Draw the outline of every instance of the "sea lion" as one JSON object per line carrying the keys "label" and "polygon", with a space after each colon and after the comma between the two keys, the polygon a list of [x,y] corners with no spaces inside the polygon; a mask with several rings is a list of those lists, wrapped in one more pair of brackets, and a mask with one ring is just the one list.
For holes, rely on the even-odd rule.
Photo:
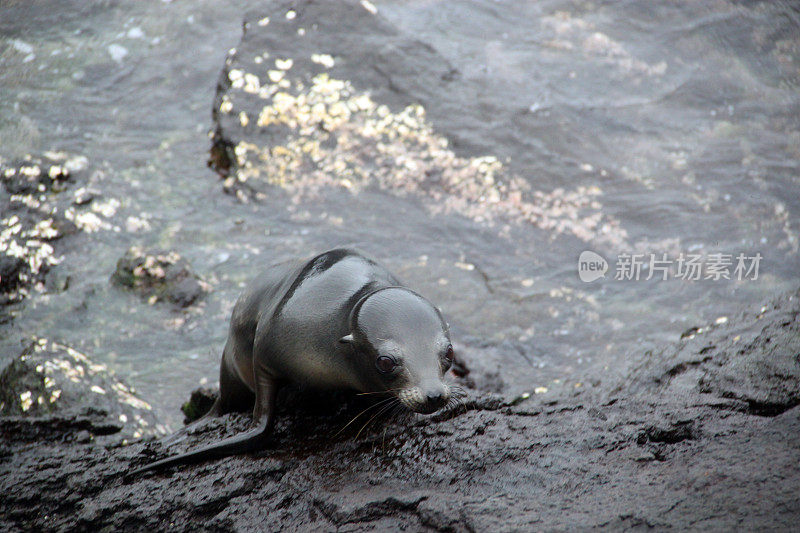
{"label": "sea lion", "polygon": [[394,396],[411,411],[428,414],[445,407],[451,396],[451,389],[442,379],[452,363],[454,355],[448,325],[437,308],[422,296],[406,287],[386,269],[353,249],[333,249],[307,260],[270,267],[245,289],[233,308],[228,337],[221,360],[219,397],[207,416],[216,416],[252,408],[255,427],[250,431],[189,452],[155,462],[133,471],[129,475],[176,465],[203,461],[262,449],[273,426],[276,394],[283,383],[290,383],[317,389],[351,389],[364,393],[385,393]]}

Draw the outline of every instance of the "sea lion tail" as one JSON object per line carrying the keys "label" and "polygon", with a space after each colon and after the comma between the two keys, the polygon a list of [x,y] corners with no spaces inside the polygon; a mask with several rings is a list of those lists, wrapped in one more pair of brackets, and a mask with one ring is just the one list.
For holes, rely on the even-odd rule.
{"label": "sea lion tail", "polygon": [[260,426],[249,431],[200,448],[196,450],[159,460],[127,473],[124,477],[129,478],[145,472],[159,470],[179,465],[197,463],[219,458],[256,451],[263,449],[266,439],[270,432],[267,424],[261,424]]}

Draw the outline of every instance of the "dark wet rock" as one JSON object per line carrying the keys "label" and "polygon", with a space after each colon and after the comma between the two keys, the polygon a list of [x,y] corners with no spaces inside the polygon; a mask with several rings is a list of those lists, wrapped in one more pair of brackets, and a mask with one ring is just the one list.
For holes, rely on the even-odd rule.
{"label": "dark wet rock", "polygon": [[207,413],[212,407],[218,396],[218,392],[209,388],[203,387],[192,391],[189,401],[181,406],[181,411],[185,414],[184,424],[188,424],[198,419]]}
{"label": "dark wet rock", "polygon": [[136,247],[131,247],[119,261],[111,279],[114,283],[137,292],[141,297],[153,303],[160,301],[167,301],[179,307],[187,307],[198,301],[208,291],[208,286],[192,271],[188,262],[175,252],[166,252],[158,251],[148,252]]}
{"label": "dark wet rock", "polygon": [[[236,154],[236,146],[243,141],[264,146],[280,146],[286,142],[292,130],[279,124],[268,127],[255,127],[264,104],[272,102],[274,93],[288,91],[288,81],[274,80],[275,86],[263,96],[236,81],[238,74],[251,73],[257,75],[266,89],[272,78],[285,69],[293,74],[299,72],[303,84],[311,86],[315,76],[322,74],[338,80],[351,80],[360,90],[369,90],[374,100],[398,111],[410,105],[429,101],[434,98],[441,99],[456,76],[453,67],[430,46],[404,34],[381,17],[372,13],[356,0],[339,3],[306,1],[277,2],[263,11],[249,13],[245,18],[243,39],[228,58],[219,80],[212,113],[216,126],[209,164],[223,176],[233,175],[245,160]],[[227,192],[250,195],[265,189],[261,183],[249,183],[240,176],[226,181],[225,186]],[[288,69],[275,62],[291,59],[291,65]],[[326,142],[336,145],[336,135],[332,134]],[[244,125],[241,118],[242,112],[250,119]],[[324,120],[320,117],[320,128],[325,129]]]}
{"label": "dark wet rock", "polygon": [[32,209],[12,201],[0,220],[0,292],[9,296],[9,301],[19,301],[28,294],[30,287],[45,280],[50,269],[60,261],[55,250],[55,242],[76,232],[77,228],[71,221],[67,220],[59,213],[46,210]]}
{"label": "dark wet rock", "polygon": [[0,292],[9,292],[17,287],[20,282],[20,273],[24,270],[27,265],[25,261],[20,257],[5,255],[0,255]]}
{"label": "dark wet rock", "polygon": [[[116,432],[113,414],[89,419],[88,415],[52,413],[2,416],[0,451],[0,526],[15,528],[225,530],[278,529],[362,531],[385,530],[493,531],[586,529],[687,528],[721,531],[736,529],[792,529],[798,518],[800,406],[793,405],[795,367],[787,353],[797,355],[797,314],[800,310],[800,291],[796,291],[713,327],[699,326],[694,336],[642,359],[616,387],[600,387],[576,396],[566,388],[509,402],[503,396],[477,390],[450,411],[428,417],[398,413],[379,415],[364,396],[287,391],[279,396],[279,416],[269,449],[255,455],[230,458],[125,480],[122,475],[127,469],[241,432],[252,426],[248,414],[234,414],[200,423],[170,449],[157,440],[123,446],[99,443],[99,434]],[[197,390],[190,401],[195,416],[214,399],[214,391]],[[40,378],[28,372],[15,381],[40,395]],[[748,407],[752,401],[781,406],[766,413]],[[467,377],[482,370],[462,369]],[[465,376],[454,378],[464,387]]]}
{"label": "dark wet rock", "polygon": [[702,394],[717,398],[720,406],[762,416],[775,416],[800,405],[800,327],[798,293],[790,293],[755,310],[743,313],[734,319],[736,327],[729,326],[727,317],[719,320],[720,324],[693,328],[681,336],[682,342],[675,348],[650,357],[634,371],[626,388],[658,392],[664,394]]}
{"label": "dark wet rock", "polygon": [[165,429],[157,421],[149,405],[135,395],[133,390],[114,376],[104,365],[95,363],[82,353],[70,347],[45,339],[33,341],[18,355],[9,359],[0,372],[0,420],[8,439],[25,441],[34,436],[56,435],[79,430],[95,435],[113,435],[124,438],[136,438],[163,433]]}
{"label": "dark wet rock", "polygon": [[637,437],[637,444],[644,444],[648,442],[675,444],[686,440],[698,438],[695,421],[690,419],[672,423],[668,422],[661,422],[657,425],[649,426],[640,433]]}
{"label": "dark wet rock", "polygon": [[[0,306],[22,301],[29,293],[32,287],[45,281],[51,268],[59,262],[55,247],[58,240],[76,233],[78,229],[51,200],[72,180],[75,172],[80,175],[86,164],[85,157],[49,152],[40,157],[28,156],[24,159],[10,163],[0,159],[0,180],[6,193],[0,195]],[[11,317],[5,310],[0,310],[0,317]]]}
{"label": "dark wet rock", "polygon": [[203,288],[197,278],[190,276],[186,276],[172,284],[166,291],[166,296],[168,300],[180,307],[187,307],[199,299],[204,293]]}
{"label": "dark wet rock", "polygon": [[69,165],[63,160],[67,156],[61,157],[54,155],[45,155],[40,157],[29,156],[23,160],[7,163],[0,162],[0,178],[6,190],[11,194],[34,194],[52,190],[62,190],[65,182],[70,179],[71,173],[69,167],[75,168],[75,162]]}

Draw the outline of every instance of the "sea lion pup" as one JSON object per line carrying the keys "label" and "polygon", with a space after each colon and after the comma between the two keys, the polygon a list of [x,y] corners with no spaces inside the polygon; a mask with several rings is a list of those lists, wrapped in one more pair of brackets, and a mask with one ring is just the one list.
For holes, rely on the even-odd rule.
{"label": "sea lion pup", "polygon": [[252,408],[255,427],[247,432],[189,452],[155,462],[133,471],[129,475],[176,465],[198,462],[262,449],[273,426],[276,395],[281,385],[288,382],[317,389],[351,389],[364,393],[382,392],[394,396],[411,411],[427,414],[432,413],[448,404],[452,391],[442,380],[454,359],[448,326],[438,309],[422,296],[403,286],[390,272],[356,251],[345,249],[334,249],[308,260],[273,266],[260,275],[242,294],[234,307],[220,369],[220,394],[208,417]]}

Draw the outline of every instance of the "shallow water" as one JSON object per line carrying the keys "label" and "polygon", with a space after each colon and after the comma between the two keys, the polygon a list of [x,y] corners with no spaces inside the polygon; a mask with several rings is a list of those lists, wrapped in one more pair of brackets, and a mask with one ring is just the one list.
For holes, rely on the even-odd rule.
{"label": "shallow water", "polygon": [[[354,244],[371,254],[444,309],[460,348],[504,363],[504,393],[513,394],[561,381],[605,380],[635,354],[797,284],[800,204],[800,12],[789,3],[681,2],[375,2],[379,13],[405,33],[433,47],[459,74],[452,93],[424,99],[426,117],[459,158],[494,156],[530,188],[526,196],[556,223],[509,218],[489,224],[470,214],[434,213],[422,199],[370,186],[357,195],[337,188],[294,205],[279,191],[259,202],[243,203],[223,192],[218,176],[206,167],[215,84],[229,48],[238,45],[244,11],[263,8],[259,2],[11,2],[0,5],[0,156],[7,158],[54,149],[85,155],[90,163],[90,183],[110,209],[99,214],[113,228],[79,236],[67,247],[57,275],[72,277],[64,293],[35,295],[20,307],[16,322],[2,331],[4,347],[35,334],[77,347],[130,381],[174,426],[181,420],[175,408],[201,380],[214,383],[230,310],[241,286],[265,264],[343,244]],[[131,245],[177,250],[214,289],[202,305],[185,313],[145,302],[108,284],[116,262]],[[617,255],[632,252],[650,254],[726,254],[762,255],[758,279],[683,281],[671,270],[668,280],[614,280]],[[578,278],[578,255],[592,249],[612,263],[605,278],[585,283]]]}

